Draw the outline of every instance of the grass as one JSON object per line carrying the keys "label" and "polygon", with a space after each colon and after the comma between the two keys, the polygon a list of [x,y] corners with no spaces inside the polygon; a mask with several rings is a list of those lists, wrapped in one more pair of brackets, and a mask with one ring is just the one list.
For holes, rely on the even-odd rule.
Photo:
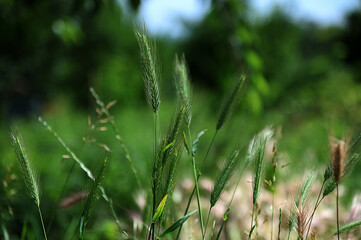
{"label": "grass", "polygon": [[[144,86],[153,119],[148,115],[143,116],[142,122],[146,127],[139,127],[139,144],[135,142],[128,144],[127,136],[136,134],[126,129],[128,125],[124,125],[124,134],[120,135],[122,123],[108,111],[114,103],[105,104],[95,90],[91,89],[97,108],[97,121],[89,120],[89,129],[84,144],[89,144],[89,149],[99,148],[102,154],[112,152],[112,167],[105,171],[109,163],[108,156],[103,160],[97,174],[93,175],[93,165],[99,165],[99,156],[84,155],[79,154],[40,116],[39,121],[54,138],[48,140],[60,143],[65,161],[70,161],[77,167],[62,174],[66,180],[61,192],[74,192],[72,180],[84,179],[90,183],[90,188],[82,187],[88,190],[88,197],[73,207],[74,211],[68,215],[64,229],[70,229],[62,233],[65,239],[131,239],[187,239],[191,236],[195,239],[224,239],[230,237],[232,226],[236,225],[238,235],[234,239],[247,239],[273,238],[274,222],[278,221],[277,238],[297,236],[298,239],[306,239],[310,233],[317,234],[312,224],[317,210],[330,205],[330,196],[336,190],[336,225],[321,231],[321,237],[349,233],[361,225],[360,221],[356,220],[339,227],[341,216],[346,216],[345,210],[339,207],[339,184],[354,170],[360,155],[360,136],[356,136],[347,148],[344,140],[337,140],[330,148],[329,163],[324,163],[325,170],[323,174],[314,170],[308,175],[298,192],[292,191],[295,187],[288,179],[298,178],[297,173],[288,171],[293,165],[288,166],[283,149],[275,148],[276,128],[266,127],[251,139],[247,134],[237,135],[232,126],[242,132],[244,127],[237,121],[231,125],[230,116],[235,112],[243,92],[246,79],[244,75],[238,78],[220,109],[217,121],[199,122],[194,100],[198,98],[191,91],[190,77],[184,54],[175,58],[174,69],[175,85],[178,101],[169,105],[173,108],[173,118],[168,121],[160,111],[167,102],[160,104],[161,92],[159,86],[161,75],[156,59],[156,51],[145,30],[136,30],[135,33],[139,44]],[[11,136],[14,151],[19,163],[20,172],[31,200],[36,204],[40,218],[41,227],[45,240],[48,234],[56,239],[55,226],[47,232],[45,226],[50,215],[43,218],[40,208],[40,189],[34,167],[28,156],[20,135],[17,131],[12,131]],[[23,231],[14,231],[8,227],[9,217],[2,213],[11,211],[8,207],[1,211],[0,225],[4,240],[16,236],[31,239],[39,239],[37,233],[37,224],[30,216],[27,220],[32,224],[23,223],[19,228]],[[116,195],[123,187],[120,171],[130,171],[128,176],[136,187],[125,193],[131,201],[138,196],[144,203],[143,207],[134,203],[124,206],[112,199],[122,199]],[[267,168],[272,168],[272,189],[271,194],[262,191],[269,182],[265,177]],[[217,172],[218,178],[213,178],[214,186],[212,192],[204,186],[205,176],[214,176]],[[189,192],[182,190],[182,180],[189,175],[193,178]],[[209,124],[215,126],[213,135],[203,130],[193,139],[192,131],[206,128]],[[225,149],[234,148],[233,138],[238,138],[236,150],[224,161]],[[287,214],[287,206],[284,201],[291,196],[296,199],[291,212]],[[11,182],[5,170],[1,177],[5,186]],[[101,225],[108,229],[103,232],[110,235],[104,236],[97,232]],[[225,162],[221,168],[216,164],[211,167],[206,165],[216,162]],[[278,218],[273,216],[277,205],[279,212]],[[316,201],[313,208],[308,208],[312,199]],[[104,143],[101,136],[108,136],[108,142]],[[244,171],[248,166],[253,166],[253,171]],[[202,218],[208,209],[207,222]],[[79,235],[74,233],[78,222]],[[48,209],[58,208],[50,203]],[[108,131],[105,125],[110,125],[112,132]],[[8,196],[10,191],[0,189]],[[217,208],[225,207],[220,214]],[[99,203],[96,208],[95,202],[101,197]],[[278,179],[275,185],[276,167]],[[167,130],[163,127],[169,121]],[[146,153],[142,152],[145,148],[150,150]],[[109,207],[104,210],[102,203]],[[228,120],[231,126],[225,127]],[[59,131],[62,135],[62,128],[58,126]],[[52,179],[50,173],[46,179]],[[323,224],[332,224],[332,220]],[[243,150],[248,143],[248,150]],[[192,200],[195,193],[197,200]],[[105,180],[105,173],[109,175]],[[233,182],[233,175],[237,181]],[[288,191],[288,195],[281,194]],[[181,194],[181,200],[177,200]]]}

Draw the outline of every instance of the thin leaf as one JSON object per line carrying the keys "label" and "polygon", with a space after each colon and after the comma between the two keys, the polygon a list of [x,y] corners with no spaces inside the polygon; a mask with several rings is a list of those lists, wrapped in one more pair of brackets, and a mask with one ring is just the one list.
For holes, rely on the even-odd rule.
{"label": "thin leaf", "polygon": [[[361,220],[358,220],[347,224],[339,229],[339,233],[341,234],[352,230],[360,226],[361,224]],[[332,236],[333,236],[337,235],[337,231],[335,232],[334,232]]]}
{"label": "thin leaf", "polygon": [[190,153],[190,152],[187,139],[186,134],[183,130],[183,139],[184,145],[188,153],[189,155]]}
{"label": "thin leaf", "polygon": [[207,130],[208,129],[205,129],[203,130],[198,134],[196,138],[193,142],[192,152],[192,156],[196,156],[195,155],[198,149],[199,139]]}
{"label": "thin leaf", "polygon": [[191,217],[195,212],[196,214],[197,210],[194,210],[194,211],[186,215],[177,221],[173,224],[160,235],[159,237],[164,237],[165,235],[174,231],[181,226],[187,221],[189,217]]}
{"label": "thin leaf", "polygon": [[164,152],[172,146],[174,145],[175,141],[174,141],[170,143],[162,149],[162,152]]}
{"label": "thin leaf", "polygon": [[157,208],[157,209],[152,219],[153,222],[157,222],[155,221],[160,217],[163,212],[164,207],[168,197],[168,194],[166,194],[162,200]]}

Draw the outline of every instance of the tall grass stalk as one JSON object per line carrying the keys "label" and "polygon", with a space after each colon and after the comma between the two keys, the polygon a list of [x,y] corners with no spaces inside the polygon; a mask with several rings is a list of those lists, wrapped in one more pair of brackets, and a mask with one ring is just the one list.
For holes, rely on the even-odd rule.
{"label": "tall grass stalk", "polygon": [[21,172],[22,177],[25,183],[27,193],[34,202],[36,204],[39,214],[42,226],[44,237],[47,240],[47,235],[44,224],[43,218],[40,207],[40,192],[37,178],[36,173],[28,156],[20,133],[12,128],[10,135],[13,148],[17,158]]}
{"label": "tall grass stalk", "polygon": [[[145,25],[142,30],[134,29],[135,34],[138,41],[140,52],[141,63],[143,71],[143,75],[145,90],[147,97],[149,103],[154,114],[154,159],[156,159],[157,152],[156,148],[157,142],[157,115],[159,108],[160,103],[159,84],[159,78],[155,46],[148,38],[145,27]],[[154,216],[156,205],[155,200],[156,190],[156,186],[152,186],[153,195],[153,199],[152,212]],[[152,235],[152,239],[154,239],[154,224],[152,224],[149,236]]]}
{"label": "tall grass stalk", "polygon": [[336,141],[338,140],[331,139],[330,143],[331,155],[331,161],[332,173],[333,173],[332,177],[336,184],[336,210],[337,216],[336,214],[337,228],[337,234],[338,240],[340,239],[339,232],[339,197],[338,186],[342,179],[344,174],[345,163],[347,156],[348,150],[348,146],[344,140]]}
{"label": "tall grass stalk", "polygon": [[[42,119],[42,117],[39,117],[38,120],[57,140],[71,156],[86,174],[88,178],[89,178],[93,181],[95,181],[95,178],[93,174],[77,156],[60,137],[45,120]],[[106,201],[111,211],[113,217],[117,225],[119,231],[121,232],[122,229],[118,218],[114,209],[113,203],[111,199],[109,198],[104,189],[102,186],[99,186],[103,199]]]}
{"label": "tall grass stalk", "polygon": [[129,164],[137,183],[138,187],[142,187],[141,182],[136,169],[134,165],[134,162],[130,154],[128,149],[124,143],[123,139],[120,134],[120,132],[116,125],[115,121],[110,114],[110,113],[108,109],[95,91],[91,86],[90,91],[95,100],[97,105],[99,106],[102,113],[105,114],[107,121],[111,126],[115,134],[115,137],[119,143],[122,150],[124,152],[124,156],[128,163]]}
{"label": "tall grass stalk", "polygon": [[192,156],[192,161],[193,175],[195,183],[196,194],[197,198],[197,202],[199,214],[200,225],[203,239],[204,239],[205,235],[204,233],[203,218],[201,204],[199,189],[198,180],[197,171],[196,169],[195,158],[196,157]]}
{"label": "tall grass stalk", "polygon": [[[216,130],[209,145],[205,155],[202,162],[200,174],[197,174],[196,182],[198,182],[202,171],[203,171],[206,160],[211,149],[213,145],[217,135],[219,131],[225,124],[229,119],[235,106],[239,99],[241,94],[240,94],[246,80],[246,78],[243,74],[238,80],[232,90],[227,99],[223,105],[220,112],[216,126]],[[190,204],[196,191],[196,186],[195,186],[188,200],[187,206],[184,214],[186,215],[188,212]],[[176,239],[180,238],[179,237],[179,234],[178,234]],[[180,232],[181,228],[179,231]]]}

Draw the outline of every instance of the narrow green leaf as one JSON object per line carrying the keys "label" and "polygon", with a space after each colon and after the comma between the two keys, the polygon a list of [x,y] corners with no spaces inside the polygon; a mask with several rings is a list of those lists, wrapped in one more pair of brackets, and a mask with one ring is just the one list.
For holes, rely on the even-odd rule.
{"label": "narrow green leaf", "polygon": [[9,235],[7,229],[6,229],[4,224],[1,224],[2,232],[3,232],[4,240],[10,240]]}
{"label": "narrow green leaf", "polygon": [[159,237],[163,237],[167,234],[172,232],[184,224],[188,219],[190,217],[196,212],[198,211],[196,210],[194,210],[194,211],[186,215],[180,219],[172,225],[162,233]]}
{"label": "narrow green leaf", "polygon": [[164,152],[173,145],[174,145],[175,141],[172,142],[165,146],[162,150],[162,152]]}
{"label": "narrow green leaf", "polygon": [[201,131],[197,136],[193,143],[192,154],[192,156],[196,156],[195,155],[198,149],[199,138],[208,130],[206,129],[205,129]]}
{"label": "narrow green leaf", "polygon": [[253,232],[256,226],[257,225],[253,225],[249,234],[248,240],[249,239],[250,240]]}
{"label": "narrow green leaf", "polygon": [[168,194],[166,194],[162,200],[157,208],[152,220],[153,222],[157,222],[155,221],[160,217],[163,212],[165,205],[165,204],[167,200]]}
{"label": "narrow green leaf", "polygon": [[190,153],[190,152],[187,139],[186,134],[183,130],[183,139],[184,145],[188,153],[189,155]]}
{"label": "narrow green leaf", "polygon": [[[361,220],[358,220],[347,224],[339,229],[339,233],[341,234],[349,231],[354,229],[355,228],[360,226],[361,224]],[[337,235],[337,231],[335,232],[334,232],[332,236],[333,236]]]}

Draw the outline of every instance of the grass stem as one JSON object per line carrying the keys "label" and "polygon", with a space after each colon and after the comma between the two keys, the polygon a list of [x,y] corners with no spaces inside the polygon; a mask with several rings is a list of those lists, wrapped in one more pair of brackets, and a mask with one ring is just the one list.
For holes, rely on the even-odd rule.
{"label": "grass stem", "polygon": [[195,160],[194,156],[192,156],[192,160],[193,174],[195,182],[195,184],[197,199],[198,209],[199,213],[200,223],[202,234],[203,239],[204,239],[204,235],[203,218],[201,206],[199,190],[198,179],[196,168]]}
{"label": "grass stem", "polygon": [[337,217],[337,232],[338,240],[340,240],[339,231],[339,195],[338,182],[336,185],[336,201]]}
{"label": "grass stem", "polygon": [[209,209],[209,210],[206,222],[204,235],[203,238],[204,240],[205,236],[206,232],[207,232],[207,228],[210,216],[212,208],[211,206]]}
{"label": "grass stem", "polygon": [[251,238],[253,231],[253,227],[254,229],[253,225],[255,210],[255,204],[253,204],[252,212],[251,225],[250,232],[249,233],[248,240],[251,240]]}
{"label": "grass stem", "polygon": [[323,199],[320,199],[322,191],[326,181],[324,180],[321,186],[321,188],[318,195],[314,208],[310,217],[310,219],[309,219],[307,224],[309,224],[308,229],[306,235],[306,240],[308,239],[308,235],[312,224],[312,222],[315,212],[319,205],[322,200]]}
{"label": "grass stem", "polygon": [[47,240],[47,236],[44,224],[42,215],[39,203],[38,205],[37,205],[41,221],[43,231],[45,240]]}
{"label": "grass stem", "polygon": [[216,130],[215,134],[214,134],[210,144],[207,151],[202,163],[201,171],[205,170],[204,169],[204,165],[210,151],[210,150],[212,147],[218,132],[218,130]]}

